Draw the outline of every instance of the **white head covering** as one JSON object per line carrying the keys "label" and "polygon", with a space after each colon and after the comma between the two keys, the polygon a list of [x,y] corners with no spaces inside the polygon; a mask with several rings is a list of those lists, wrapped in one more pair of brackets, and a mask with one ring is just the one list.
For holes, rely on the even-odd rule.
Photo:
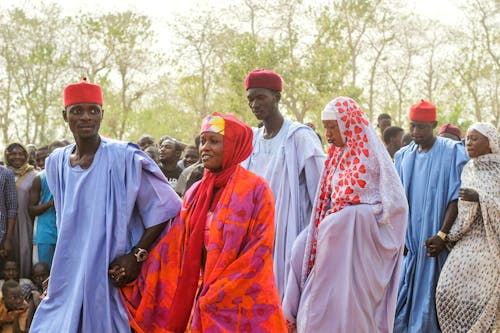
{"label": "white head covering", "polygon": [[345,144],[341,148],[331,144],[318,188],[306,242],[305,255],[303,265],[302,283],[305,283],[308,274],[314,262],[317,237],[320,223],[329,215],[337,212],[347,206],[361,204],[369,204],[379,225],[390,224],[390,228],[399,230],[406,228],[406,221],[399,217],[407,215],[407,208],[404,190],[391,158],[376,132],[359,106],[353,99],[346,97],[338,97],[329,102],[322,113],[322,120],[337,120],[340,133]]}
{"label": "white head covering", "polygon": [[336,111],[336,108],[334,104],[334,101],[330,101],[325,107],[323,111],[321,113],[321,120],[337,120],[336,114],[335,109]]}
{"label": "white head covering", "polygon": [[473,124],[469,127],[468,131],[472,130],[476,130],[477,131],[488,138],[490,148],[492,153],[495,154],[499,154],[500,152],[500,140],[499,136],[498,131],[494,126],[488,123],[482,122],[478,122]]}

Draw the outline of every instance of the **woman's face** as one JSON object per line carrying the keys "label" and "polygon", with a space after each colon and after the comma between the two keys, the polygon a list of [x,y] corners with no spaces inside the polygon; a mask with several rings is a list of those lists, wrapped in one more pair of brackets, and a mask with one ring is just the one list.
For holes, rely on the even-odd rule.
{"label": "woman's face", "polygon": [[22,148],[18,146],[14,146],[10,151],[7,151],[7,163],[15,168],[19,168],[23,166],[27,159],[27,154]]}
{"label": "woman's face", "polygon": [[340,147],[344,146],[344,142],[339,128],[338,123],[336,120],[323,120],[323,125],[325,132],[325,138],[329,144],[332,144],[338,147]]}
{"label": "woman's face", "polygon": [[487,137],[475,130],[469,130],[466,135],[466,147],[469,157],[474,158],[483,155],[491,153],[491,150],[489,146],[489,141]]}
{"label": "woman's face", "polygon": [[220,134],[211,132],[205,132],[200,135],[200,147],[199,149],[201,160],[205,168],[213,172],[219,171],[222,169],[224,140],[224,136]]}

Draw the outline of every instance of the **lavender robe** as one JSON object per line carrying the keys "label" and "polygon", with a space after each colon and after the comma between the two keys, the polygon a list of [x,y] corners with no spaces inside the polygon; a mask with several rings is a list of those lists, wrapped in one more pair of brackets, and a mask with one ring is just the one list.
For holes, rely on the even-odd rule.
{"label": "lavender robe", "polygon": [[378,224],[371,206],[365,204],[348,206],[336,213],[326,216],[319,226],[316,260],[311,272],[302,286],[301,280],[307,267],[303,264],[308,228],[299,235],[293,249],[290,271],[283,307],[285,317],[288,321],[297,323],[297,332],[338,333],[392,332],[398,283],[402,257],[402,246],[406,224],[406,205],[402,197],[401,208],[390,217],[391,223]]}
{"label": "lavender robe", "polygon": [[155,163],[135,145],[103,138],[90,168],[70,167],[70,155],[76,146],[72,145],[57,150],[47,159],[46,166],[48,183],[54,198],[57,215],[58,237],[47,297],[40,304],[33,320],[31,332],[107,332],[130,332],[129,322],[118,292],[108,277],[108,266],[113,259],[130,251],[131,247],[137,243],[145,229],[161,223],[175,216],[180,208],[180,200]]}

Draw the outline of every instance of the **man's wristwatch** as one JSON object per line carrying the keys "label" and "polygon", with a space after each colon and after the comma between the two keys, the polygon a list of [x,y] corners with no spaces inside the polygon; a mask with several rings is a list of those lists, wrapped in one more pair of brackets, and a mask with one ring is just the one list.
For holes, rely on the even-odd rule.
{"label": "man's wristwatch", "polygon": [[443,232],[440,230],[439,230],[436,235],[442,239],[444,242],[446,239],[447,234]]}
{"label": "man's wristwatch", "polygon": [[148,255],[148,251],[145,249],[134,246],[131,251],[132,254],[136,257],[136,261],[139,262],[143,262],[147,259]]}

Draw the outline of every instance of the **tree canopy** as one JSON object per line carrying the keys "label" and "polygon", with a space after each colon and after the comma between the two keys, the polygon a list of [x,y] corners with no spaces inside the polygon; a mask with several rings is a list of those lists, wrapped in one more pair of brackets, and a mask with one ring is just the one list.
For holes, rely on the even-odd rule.
{"label": "tree canopy", "polygon": [[216,111],[236,114],[252,126],[257,124],[247,105],[243,81],[249,71],[256,68],[269,68],[281,74],[284,81],[281,107],[287,118],[302,122],[311,121],[317,124],[322,107],[336,96],[345,95],[356,99],[372,121],[381,113],[390,113],[396,124],[406,128],[408,108],[423,98],[437,105],[440,123],[451,122],[465,129],[473,121],[487,121],[498,127],[500,120],[500,10],[496,0],[468,0],[460,10],[464,18],[457,27],[426,19],[404,10],[403,0],[331,0],[327,5],[295,0],[240,0],[220,11],[202,8],[166,23],[172,34],[174,48],[168,52],[162,51],[151,17],[135,12],[84,13],[77,16],[67,16],[57,4],[39,5],[34,8],[11,7],[0,14],[0,131],[3,144],[13,141],[41,144],[70,135],[61,117],[63,87],[84,77],[103,86],[105,115],[101,132],[110,137],[135,141],[144,133],[159,137],[168,135],[190,143],[198,129],[203,116]]}

